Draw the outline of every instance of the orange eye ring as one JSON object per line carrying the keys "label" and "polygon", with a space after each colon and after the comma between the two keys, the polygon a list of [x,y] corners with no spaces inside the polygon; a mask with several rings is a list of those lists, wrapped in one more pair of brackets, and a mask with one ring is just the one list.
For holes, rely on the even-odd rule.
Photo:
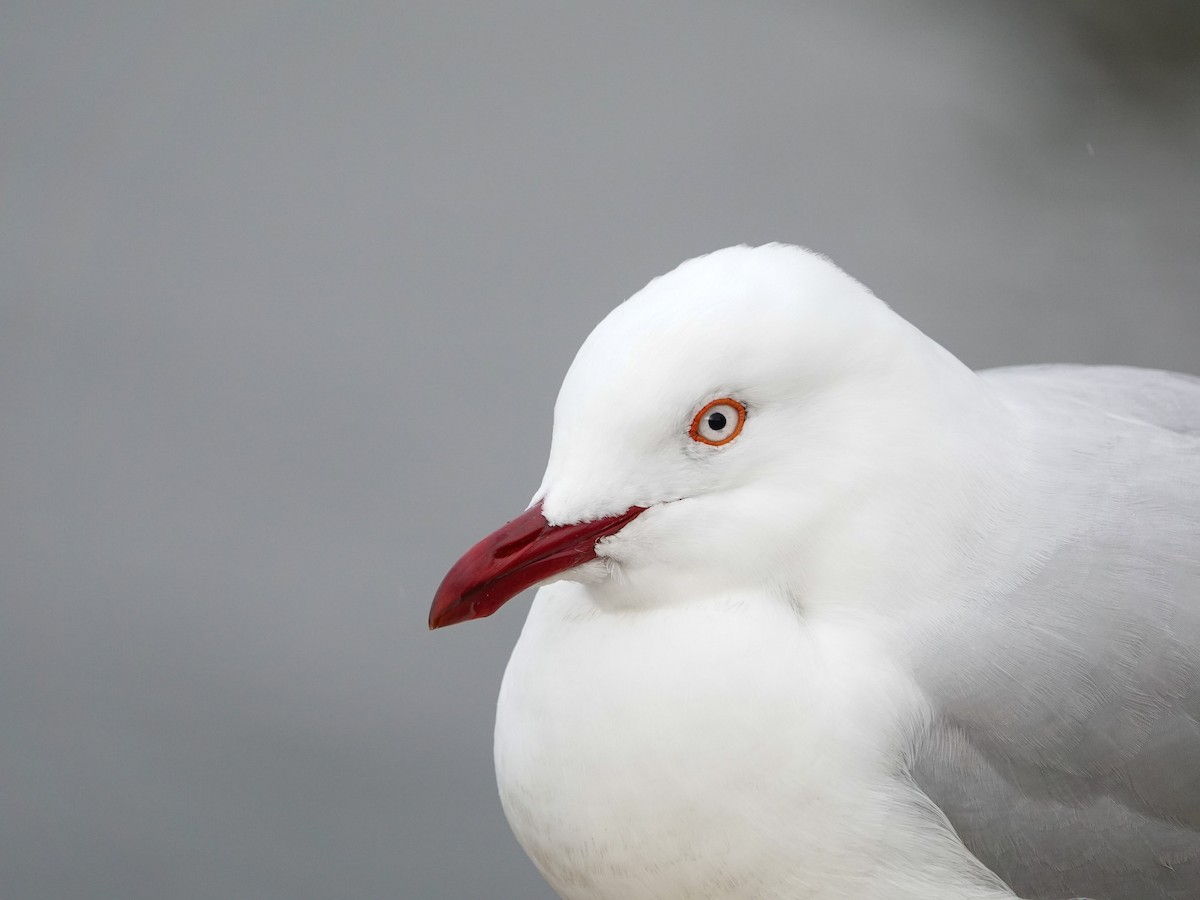
{"label": "orange eye ring", "polygon": [[726,397],[714,400],[705,405],[695,416],[689,430],[690,437],[695,441],[712,446],[722,446],[732,442],[740,433],[746,421],[746,409],[742,403],[734,399]]}

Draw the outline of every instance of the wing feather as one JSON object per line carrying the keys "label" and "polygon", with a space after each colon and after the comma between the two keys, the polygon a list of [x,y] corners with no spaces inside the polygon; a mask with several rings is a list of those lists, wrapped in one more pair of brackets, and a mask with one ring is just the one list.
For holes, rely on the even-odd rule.
{"label": "wing feather", "polygon": [[982,372],[984,383],[1010,406],[1030,430],[1033,459],[1027,487],[1034,498],[1027,523],[1036,563],[1021,583],[974,599],[938,624],[917,674],[939,711],[937,725],[917,754],[913,775],[920,787],[942,808],[969,848],[1019,893],[1032,900],[1085,896],[1101,900],[1196,900],[1200,892],[1200,377],[1119,367],[1042,366]]}

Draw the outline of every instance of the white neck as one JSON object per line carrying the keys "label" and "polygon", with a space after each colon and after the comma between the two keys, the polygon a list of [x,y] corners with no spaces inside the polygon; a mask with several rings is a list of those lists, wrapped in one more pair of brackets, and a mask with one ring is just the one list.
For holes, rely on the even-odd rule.
{"label": "white neck", "polygon": [[622,613],[601,611],[583,586],[563,582],[540,591],[505,677],[497,712],[496,765],[504,809],[519,840],[552,885],[566,900],[638,900],[642,898],[724,898],[942,900],[993,900],[1014,896],[970,856],[938,813],[906,781],[900,769],[904,748],[926,723],[926,705],[885,649],[865,634],[816,616],[799,619],[784,599],[762,595],[718,596],[693,602],[685,612],[669,607]]}

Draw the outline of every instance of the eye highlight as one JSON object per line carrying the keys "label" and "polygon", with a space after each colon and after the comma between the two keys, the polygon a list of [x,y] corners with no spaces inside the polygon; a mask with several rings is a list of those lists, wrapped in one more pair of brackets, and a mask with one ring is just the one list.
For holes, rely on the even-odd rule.
{"label": "eye highlight", "polygon": [[697,414],[693,420],[689,432],[691,438],[696,441],[713,446],[722,446],[736,438],[742,429],[746,418],[745,406],[733,398],[720,398],[705,405]]}

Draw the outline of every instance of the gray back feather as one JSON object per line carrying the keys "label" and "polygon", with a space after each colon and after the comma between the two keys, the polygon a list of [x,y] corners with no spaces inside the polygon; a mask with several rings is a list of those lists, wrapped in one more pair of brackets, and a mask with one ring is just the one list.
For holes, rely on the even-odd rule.
{"label": "gray back feather", "polygon": [[913,778],[945,813],[969,848],[1024,898],[1051,900],[1081,896],[1102,900],[1196,900],[1200,893],[1200,378],[1129,368],[1048,366],[982,372],[985,384],[1030,426],[1035,463],[1029,477],[1034,496],[1027,523],[1031,560],[1020,582],[973,599],[949,618],[936,621],[917,675],[939,710],[938,724],[915,755]]}

